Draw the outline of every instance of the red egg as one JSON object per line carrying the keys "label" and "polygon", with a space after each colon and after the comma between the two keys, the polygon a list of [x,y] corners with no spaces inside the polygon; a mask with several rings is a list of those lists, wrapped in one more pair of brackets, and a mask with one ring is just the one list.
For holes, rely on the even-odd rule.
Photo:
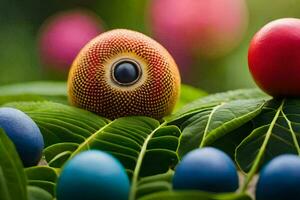
{"label": "red egg", "polygon": [[57,70],[68,71],[74,59],[84,45],[93,38],[103,32],[102,23],[100,19],[94,14],[88,11],[78,10],[72,10],[59,13],[51,17],[42,25],[39,36],[39,52],[41,59],[42,63],[46,66],[53,68]]}
{"label": "red egg", "polygon": [[230,51],[239,44],[247,27],[248,21],[248,12],[245,0],[162,0],[152,0],[150,4],[150,22],[152,26],[152,30],[155,37],[159,41],[173,54],[176,60],[182,68],[184,64],[177,61],[179,55],[184,56],[194,54],[209,58],[222,56]]}
{"label": "red egg", "polygon": [[255,81],[260,88],[272,96],[300,96],[300,19],[290,18],[276,20],[266,25],[260,30],[256,34],[252,40],[249,49],[248,57],[249,69]]}

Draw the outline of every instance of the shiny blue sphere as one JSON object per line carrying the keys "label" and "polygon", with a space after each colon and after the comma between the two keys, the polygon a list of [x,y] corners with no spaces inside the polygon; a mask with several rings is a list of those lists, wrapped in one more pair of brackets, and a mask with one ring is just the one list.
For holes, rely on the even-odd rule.
{"label": "shiny blue sphere", "polygon": [[124,168],[119,161],[109,154],[98,150],[89,150],[81,153],[77,155],[64,166],[57,183],[57,200],[101,200],[99,199],[108,200],[127,200],[129,195],[130,185],[129,179]]}
{"label": "shiny blue sphere", "polygon": [[235,166],[233,162],[230,157],[223,152],[214,148],[209,147],[205,148],[194,150],[185,155],[182,160],[176,168],[175,173],[173,179],[173,188],[176,190],[201,190],[203,191],[220,193],[225,192],[233,192],[238,189],[239,183],[237,171]]}
{"label": "shiny blue sphere", "polygon": [[0,128],[2,128],[15,145],[18,153],[22,161],[24,166],[27,167],[36,165],[40,161],[42,154],[44,143],[43,137],[38,127],[32,119],[22,111],[12,108],[2,107],[0,110]]}
{"label": "shiny blue sphere", "polygon": [[300,157],[295,155],[282,155],[275,158],[268,163],[262,170],[257,184],[256,191],[256,200],[295,200],[300,199]]}

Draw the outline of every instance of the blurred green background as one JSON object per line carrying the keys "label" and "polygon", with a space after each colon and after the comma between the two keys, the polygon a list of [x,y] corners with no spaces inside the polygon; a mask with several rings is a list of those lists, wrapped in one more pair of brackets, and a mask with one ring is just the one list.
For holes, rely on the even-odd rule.
{"label": "blurred green background", "polygon": [[[150,3],[145,0],[43,0],[45,1],[29,0],[25,1],[13,0],[1,0],[0,15],[0,85],[26,81],[45,80],[66,80],[67,76],[47,69],[41,64],[38,54],[37,41],[37,36],[41,25],[48,17],[60,11],[81,8],[89,9],[99,15],[104,22],[104,26],[106,30],[117,28],[127,28],[139,31],[151,36],[151,27],[147,22],[148,4]],[[249,42],[256,31],[265,24],[275,19],[286,17],[300,17],[300,0],[248,0],[249,20],[249,26],[246,33],[238,47],[226,55],[215,59],[208,59],[200,58],[193,60],[192,72],[189,77],[184,79],[183,82],[188,83],[203,89],[209,92],[215,92],[239,88],[255,87],[247,68],[247,54]]]}

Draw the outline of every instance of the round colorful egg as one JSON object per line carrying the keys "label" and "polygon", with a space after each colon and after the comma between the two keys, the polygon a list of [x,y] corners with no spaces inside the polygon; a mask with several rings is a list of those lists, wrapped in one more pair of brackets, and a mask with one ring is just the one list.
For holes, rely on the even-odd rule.
{"label": "round colorful egg", "polygon": [[207,148],[193,150],[184,156],[181,162],[176,168],[175,173],[173,179],[173,188],[176,190],[200,190],[204,191],[222,193],[229,192],[233,192],[238,189],[239,181],[237,171],[235,166],[233,162],[228,155],[221,151],[217,149],[209,147],[205,147]]}
{"label": "round colorful egg", "polygon": [[295,200],[300,198],[300,192],[299,188],[300,184],[300,157],[296,155],[282,155],[275,158],[268,163],[263,169],[260,174],[258,182],[256,188],[256,200]]}
{"label": "round colorful egg", "polygon": [[57,186],[56,185],[57,200],[98,200],[102,199],[117,200],[128,200],[130,185],[128,177],[124,168],[119,161],[109,154],[96,150],[89,150],[81,153],[77,155],[64,166],[58,179]]}
{"label": "round colorful egg", "polygon": [[2,128],[14,144],[21,159],[25,167],[29,167],[32,166],[37,165],[41,158],[44,145],[43,137],[38,127],[34,121],[27,115],[23,112],[19,110],[14,108],[2,107],[0,110],[0,128]]}
{"label": "round colorful egg", "polygon": [[300,86],[299,82],[300,78],[300,58],[299,54],[300,50],[300,19],[292,18],[283,18],[270,22],[258,31],[253,38],[250,44],[248,55],[249,70],[258,86],[267,93],[276,97],[300,97]]}
{"label": "round colorful egg", "polygon": [[102,34],[91,41],[83,48],[73,63],[68,78],[68,90],[69,100],[72,105],[88,110],[108,118],[113,119],[124,116],[136,115],[147,116],[159,119],[171,113],[175,105],[179,95],[180,81],[180,75],[176,63],[166,49],[158,43],[150,38],[140,33],[131,30],[117,29]]}

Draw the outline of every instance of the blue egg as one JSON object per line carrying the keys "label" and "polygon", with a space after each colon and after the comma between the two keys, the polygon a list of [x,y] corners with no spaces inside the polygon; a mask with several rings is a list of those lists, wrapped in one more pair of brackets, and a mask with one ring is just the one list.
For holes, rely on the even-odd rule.
{"label": "blue egg", "polygon": [[37,165],[41,158],[44,145],[43,137],[38,127],[32,119],[22,111],[12,108],[1,107],[0,110],[0,128],[2,128],[15,145],[18,153],[25,167]]}
{"label": "blue egg", "polygon": [[239,181],[237,171],[235,165],[229,156],[223,152],[214,148],[208,147],[205,148],[194,150],[185,155],[181,161],[176,168],[175,173],[173,179],[173,188],[176,190],[201,190],[203,191],[220,193],[225,192],[233,192],[238,189]]}
{"label": "blue egg", "polygon": [[124,168],[119,161],[109,154],[98,150],[91,150],[80,153],[74,157],[74,158],[67,162],[62,171],[57,183],[57,200],[101,200],[99,199],[108,200],[127,200],[129,195],[130,185],[129,179]]}
{"label": "blue egg", "polygon": [[295,200],[300,199],[300,157],[295,155],[282,155],[277,157],[272,160],[262,169],[256,188],[256,200]]}

